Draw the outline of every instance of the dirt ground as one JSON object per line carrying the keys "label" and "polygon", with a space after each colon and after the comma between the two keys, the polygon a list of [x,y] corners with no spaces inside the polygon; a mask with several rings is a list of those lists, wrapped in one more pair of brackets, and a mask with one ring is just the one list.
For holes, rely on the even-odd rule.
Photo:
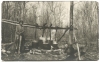
{"label": "dirt ground", "polygon": [[[41,61],[47,61],[45,60],[49,61],[53,60],[54,61],[58,60],[56,61],[65,60],[67,61],[66,57],[67,59],[67,54],[65,53],[66,54],[57,55],[45,53],[43,54],[32,54],[26,53],[20,54],[14,53],[16,54],[8,54],[8,56],[4,55],[1,56],[2,60],[5,61],[38,61],[36,60]],[[83,57],[82,55],[81,58],[83,61],[97,61],[99,58],[99,54],[98,54],[95,52],[90,52],[86,53]],[[73,60],[78,60],[78,57],[75,59]]]}
{"label": "dirt ground", "polygon": [[16,53],[17,54],[9,54],[8,56],[4,55],[2,55],[2,60],[7,61],[14,61],[12,60],[17,61],[25,61],[38,60],[61,60],[65,59],[67,55],[65,54],[58,55],[46,54],[48,53],[42,54],[32,54],[26,53],[20,54],[20,55]]}

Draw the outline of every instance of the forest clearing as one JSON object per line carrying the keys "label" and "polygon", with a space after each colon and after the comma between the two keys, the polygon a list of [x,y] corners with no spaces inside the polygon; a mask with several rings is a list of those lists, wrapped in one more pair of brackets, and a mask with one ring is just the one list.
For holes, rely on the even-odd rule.
{"label": "forest clearing", "polygon": [[3,1],[2,4],[2,40],[1,47],[2,45],[1,52],[2,54],[1,59],[4,61],[79,61],[95,61],[99,60],[99,9],[98,2],[94,1],[80,1],[74,2],[76,1],[63,2],[49,1],[51,2],[42,1],[44,2],[40,1],[34,2],[35,1],[29,2],[31,1]]}

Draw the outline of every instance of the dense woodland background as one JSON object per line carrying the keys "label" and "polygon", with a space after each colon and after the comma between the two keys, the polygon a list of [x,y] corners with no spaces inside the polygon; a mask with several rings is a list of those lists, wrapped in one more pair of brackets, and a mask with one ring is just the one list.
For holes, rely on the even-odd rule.
{"label": "dense woodland background", "polygon": [[[25,1],[23,2],[19,1],[21,2],[15,1],[16,2],[8,1],[3,1],[2,4],[2,19],[5,19],[14,21],[18,21],[23,20],[25,24],[26,23],[32,25],[36,24],[37,22],[41,27],[44,23],[48,23],[47,24],[49,27],[51,23],[54,26],[64,27],[69,26],[69,18],[71,18],[67,15],[70,15],[68,11],[69,11],[69,6],[67,10],[65,7],[69,4],[66,4],[66,2],[31,2]],[[99,42],[98,43],[99,39],[99,6],[98,2],[94,1],[86,2],[87,1],[80,2],[81,1],[77,2],[74,2],[73,15],[73,23],[74,27],[78,28],[78,30],[74,30],[74,32],[76,36],[77,40],[80,44],[82,44],[86,45],[85,48],[88,49],[88,52],[92,52],[92,56],[94,54],[96,55],[92,57],[94,57],[93,60],[98,60],[98,58],[97,56],[99,52],[98,46]],[[15,27],[17,26],[9,25],[11,24],[2,23],[2,41],[3,43],[7,42],[5,43],[13,42],[15,37],[14,38],[15,34]],[[34,39],[35,29],[33,28],[25,27],[25,38],[28,39]],[[66,42],[69,41],[68,38],[69,33],[67,32],[64,37],[63,37],[59,43],[63,45],[65,41]],[[56,38],[59,39],[64,32],[64,30],[58,30],[57,33]],[[37,34],[37,38],[42,35],[42,30],[39,30],[38,28]],[[49,32],[50,34],[49,30],[46,30],[45,35],[45,36],[49,37]]]}

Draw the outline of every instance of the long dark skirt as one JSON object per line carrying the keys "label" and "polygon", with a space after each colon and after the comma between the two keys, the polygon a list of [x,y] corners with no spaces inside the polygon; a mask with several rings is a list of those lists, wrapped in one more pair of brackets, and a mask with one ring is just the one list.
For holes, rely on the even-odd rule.
{"label": "long dark skirt", "polygon": [[[18,34],[18,39],[16,39],[16,50],[18,53],[19,47],[20,46],[20,52],[23,53],[24,51],[25,38],[23,34],[19,35]],[[20,43],[20,35],[22,37],[21,41],[21,45]],[[19,44],[20,44],[20,45],[19,45]]]}
{"label": "long dark skirt", "polygon": [[20,51],[22,54],[24,52],[24,48],[25,40],[24,34],[21,34],[22,38],[21,42]]}

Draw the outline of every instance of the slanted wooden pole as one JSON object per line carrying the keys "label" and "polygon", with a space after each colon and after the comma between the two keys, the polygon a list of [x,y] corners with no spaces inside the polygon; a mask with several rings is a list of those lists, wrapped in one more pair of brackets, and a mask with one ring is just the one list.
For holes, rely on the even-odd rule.
{"label": "slanted wooden pole", "polygon": [[81,60],[80,54],[79,45],[78,45],[75,33],[74,31],[74,38],[76,43],[78,54],[78,59]]}

